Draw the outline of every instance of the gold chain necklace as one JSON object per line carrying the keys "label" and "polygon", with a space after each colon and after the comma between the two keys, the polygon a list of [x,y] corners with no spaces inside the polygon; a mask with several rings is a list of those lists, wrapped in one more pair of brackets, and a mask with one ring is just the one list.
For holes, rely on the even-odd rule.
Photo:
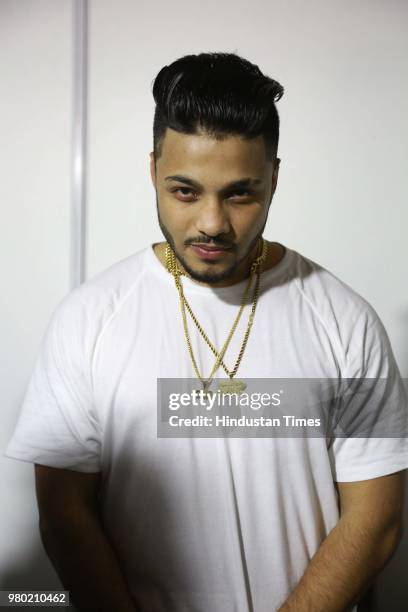
{"label": "gold chain necklace", "polygon": [[[259,294],[260,282],[260,277],[262,269],[262,265],[266,258],[268,250],[267,242],[262,238],[260,240],[260,253],[251,265],[250,274],[247,285],[242,298],[240,308],[229,334],[219,354],[208,338],[194,314],[183,292],[180,276],[185,274],[180,269],[173,251],[168,243],[166,245],[165,258],[167,270],[173,275],[179,295],[185,337],[193,367],[197,376],[202,383],[205,391],[207,392],[217,368],[221,365],[230,379],[226,381],[220,381],[220,389],[225,393],[241,393],[246,387],[245,383],[241,381],[234,381],[233,379],[238,369],[246,347],[253,321]],[[216,357],[216,361],[208,379],[203,379],[199,371],[194,355],[188,330],[185,309],[187,309],[201,335]],[[246,304],[250,286],[255,273],[257,275],[252,307],[244,337],[235,366],[231,371],[225,366],[223,358],[240,319],[244,308]]]}

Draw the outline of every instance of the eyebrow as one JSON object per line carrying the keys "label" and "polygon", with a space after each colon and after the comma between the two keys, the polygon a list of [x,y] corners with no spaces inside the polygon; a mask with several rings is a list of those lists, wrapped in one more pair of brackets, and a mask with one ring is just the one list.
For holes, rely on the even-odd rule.
{"label": "eyebrow", "polygon": [[[264,183],[261,179],[257,178],[245,177],[247,178],[240,179],[236,181],[233,181],[225,185],[222,190],[224,191],[233,188],[242,188],[254,186]],[[179,175],[172,175],[165,177],[165,181],[172,181],[179,182],[201,189],[204,187],[198,182],[185,176]]]}

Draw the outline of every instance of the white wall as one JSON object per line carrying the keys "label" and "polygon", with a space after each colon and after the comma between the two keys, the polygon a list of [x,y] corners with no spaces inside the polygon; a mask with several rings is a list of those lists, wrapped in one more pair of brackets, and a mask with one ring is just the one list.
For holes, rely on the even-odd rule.
{"label": "white wall", "polygon": [[[148,155],[152,147],[153,101],[150,84],[160,68],[183,54],[204,51],[234,51],[254,62],[286,88],[278,107],[281,116],[280,177],[265,235],[290,246],[326,266],[372,303],[388,330],[402,374],[408,376],[408,296],[406,274],[408,247],[404,232],[408,225],[404,168],[407,162],[408,54],[407,20],[408,4],[402,1],[278,0],[184,1],[140,3],[133,0],[98,0],[90,3],[89,130],[88,169],[88,277],[119,259],[162,237],[157,224],[154,194],[148,174]],[[71,27],[70,2],[61,0],[3,1],[0,5],[0,33],[3,76],[1,121],[4,125],[1,167],[5,174],[0,184],[4,224],[1,232],[3,295],[2,339],[4,424],[0,431],[4,444],[11,431],[41,336],[52,308],[69,287],[69,154],[71,86]],[[19,575],[29,563],[32,549],[38,552],[31,467],[4,458],[0,465],[6,495],[0,508],[7,535],[0,545],[0,574],[10,567]],[[379,580],[378,599],[380,612],[403,612],[407,591],[401,576],[408,556],[406,538]]]}
{"label": "white wall", "polygon": [[[0,447],[2,452],[12,432],[43,332],[52,310],[69,288],[70,139],[71,133],[71,8],[69,0],[17,0],[0,0],[0,72],[1,76],[0,113],[0,175],[1,228],[0,239],[1,317],[0,346],[1,363],[0,394],[2,400],[0,436]],[[0,479],[2,486],[0,509],[1,522],[0,553],[0,589],[52,587],[59,584],[56,575],[44,554],[39,540],[32,465],[8,459],[0,456]]]}

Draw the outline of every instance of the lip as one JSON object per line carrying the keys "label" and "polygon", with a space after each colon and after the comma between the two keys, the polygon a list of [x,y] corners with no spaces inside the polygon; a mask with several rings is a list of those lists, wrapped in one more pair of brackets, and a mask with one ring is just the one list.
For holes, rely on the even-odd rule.
{"label": "lip", "polygon": [[225,254],[226,252],[230,251],[230,248],[209,247],[206,245],[196,245],[192,244],[191,246],[195,253],[202,259],[206,259],[211,260],[216,259],[221,256]]}

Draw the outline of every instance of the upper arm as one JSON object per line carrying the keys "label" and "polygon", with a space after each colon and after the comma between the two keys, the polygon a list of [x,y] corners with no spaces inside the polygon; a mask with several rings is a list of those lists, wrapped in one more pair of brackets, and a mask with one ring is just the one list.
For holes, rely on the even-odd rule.
{"label": "upper arm", "polygon": [[[6,456],[43,465],[40,478],[47,484],[53,469],[58,469],[56,485],[65,480],[62,470],[96,473],[102,469],[101,461],[103,433],[93,388],[91,372],[93,355],[92,350],[99,331],[93,324],[98,318],[92,309],[98,300],[86,299],[87,291],[78,290],[72,292],[62,300],[54,312],[45,331],[30,380],[27,387],[16,428],[6,450]],[[50,463],[54,468],[45,468]],[[79,475],[78,479],[85,480]]]}
{"label": "upper arm", "polygon": [[341,518],[352,513],[356,516],[364,517],[370,526],[385,528],[397,528],[398,532],[402,532],[405,482],[406,469],[394,473],[372,479],[350,482],[335,482],[339,497]]}
{"label": "upper arm", "polygon": [[49,521],[57,521],[61,518],[69,515],[73,515],[79,510],[86,508],[94,511],[98,511],[98,505],[101,480],[101,472],[91,473],[51,467],[43,465],[35,464],[35,486],[40,519],[40,526]]}

